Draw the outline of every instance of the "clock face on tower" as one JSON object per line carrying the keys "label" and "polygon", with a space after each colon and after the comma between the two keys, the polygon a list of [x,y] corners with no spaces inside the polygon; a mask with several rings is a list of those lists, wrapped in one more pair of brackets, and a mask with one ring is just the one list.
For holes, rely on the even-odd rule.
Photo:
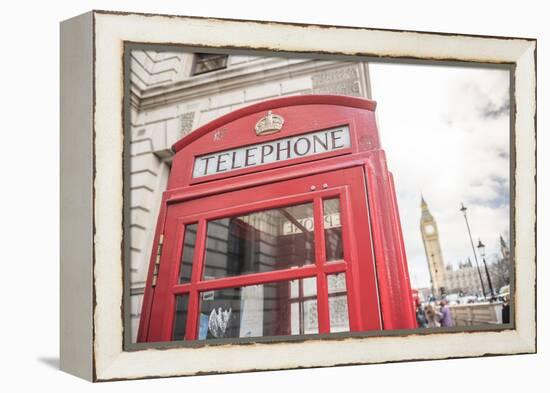
{"label": "clock face on tower", "polygon": [[433,234],[435,231],[435,229],[433,225],[429,224],[425,226],[425,233],[429,235]]}

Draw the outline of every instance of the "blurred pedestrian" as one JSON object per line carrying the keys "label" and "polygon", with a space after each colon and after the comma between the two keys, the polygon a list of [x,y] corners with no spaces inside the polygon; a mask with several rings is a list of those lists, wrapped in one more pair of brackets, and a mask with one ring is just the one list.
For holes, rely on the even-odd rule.
{"label": "blurred pedestrian", "polygon": [[440,308],[439,312],[441,315],[440,320],[442,328],[443,327],[453,327],[454,325],[450,310],[445,300],[440,301]]}
{"label": "blurred pedestrian", "polygon": [[424,328],[428,327],[428,322],[424,311],[421,304],[419,303],[418,302],[416,309],[416,316],[417,324],[419,328]]}
{"label": "blurred pedestrian", "polygon": [[439,323],[440,315],[437,311],[433,305],[429,304],[424,309],[427,322],[427,327],[430,328],[436,327],[440,327],[440,321]]}
{"label": "blurred pedestrian", "polygon": [[510,323],[510,310],[509,301],[507,296],[505,296],[503,300],[502,313],[502,323],[505,324]]}

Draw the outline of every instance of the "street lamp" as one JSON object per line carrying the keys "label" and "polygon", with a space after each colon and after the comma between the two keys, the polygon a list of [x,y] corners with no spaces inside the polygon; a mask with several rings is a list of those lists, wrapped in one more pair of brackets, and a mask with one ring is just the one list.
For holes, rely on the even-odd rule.
{"label": "street lamp", "polygon": [[462,202],[460,210],[463,214],[464,216],[471,245],[474,256],[474,258],[479,277],[480,282],[482,288],[483,296],[485,296],[485,289],[478,261],[477,256],[472,238],[470,229],[467,217],[467,212],[466,214],[467,209]]}
{"label": "street lamp", "polygon": [[481,241],[479,238],[477,247],[479,250],[484,266],[488,284],[491,296],[491,298],[494,298],[495,294],[493,288],[492,283],[486,261],[485,256],[485,246]]}

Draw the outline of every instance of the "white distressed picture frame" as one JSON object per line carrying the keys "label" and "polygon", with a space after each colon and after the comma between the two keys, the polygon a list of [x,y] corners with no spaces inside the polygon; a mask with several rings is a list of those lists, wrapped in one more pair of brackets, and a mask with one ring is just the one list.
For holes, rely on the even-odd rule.
{"label": "white distressed picture frame", "polygon": [[[112,13],[94,11],[63,22],[61,30],[61,369],[93,381],[282,369],[442,358],[527,353],[536,352],[536,247],[536,41],[531,39],[489,37],[337,27],[213,19],[192,17]],[[514,329],[498,331],[479,331],[368,337],[351,337],[334,340],[311,339],[304,342],[257,343],[246,345],[233,344],[197,347],[124,350],[123,281],[123,174],[124,114],[123,99],[124,43],[136,43],[235,48],[379,57],[393,59],[422,59],[514,65],[513,88],[514,99],[515,169],[512,175],[514,236],[512,240],[515,265]]]}

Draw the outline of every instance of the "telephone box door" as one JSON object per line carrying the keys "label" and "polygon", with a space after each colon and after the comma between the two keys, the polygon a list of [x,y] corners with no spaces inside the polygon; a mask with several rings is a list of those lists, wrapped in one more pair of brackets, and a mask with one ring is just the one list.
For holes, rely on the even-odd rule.
{"label": "telephone box door", "polygon": [[382,328],[373,257],[369,220],[356,218],[369,216],[366,195],[365,173],[362,166],[347,168],[185,201],[167,205],[162,251],[154,282],[154,290],[148,320],[140,330],[139,341],[203,340],[218,338],[233,339],[247,337],[282,336],[352,331],[378,330]]}

